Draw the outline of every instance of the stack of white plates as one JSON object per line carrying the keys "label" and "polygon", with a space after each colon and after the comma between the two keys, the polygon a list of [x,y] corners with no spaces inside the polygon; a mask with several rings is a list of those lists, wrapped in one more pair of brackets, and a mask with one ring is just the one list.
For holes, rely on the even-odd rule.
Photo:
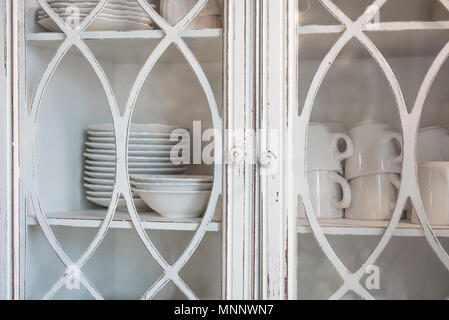
{"label": "stack of white plates", "polygon": [[[101,31],[110,30],[117,31],[140,30],[152,29],[152,20],[136,0],[110,0],[106,6],[96,17],[86,30],[93,31]],[[98,0],[48,0],[50,6],[71,28],[73,19],[79,17],[79,22],[83,21],[94,8],[98,4]],[[40,25],[46,29],[52,31],[59,32],[60,30],[56,24],[47,14],[44,10],[40,9],[37,12],[37,20]]]}
{"label": "stack of white plates", "polygon": [[174,175],[137,175],[132,177],[133,191],[143,199],[147,205],[162,216],[169,218],[196,218],[204,215],[211,193],[213,178],[212,176]]}
{"label": "stack of white plates", "polygon": [[[170,158],[171,149],[179,141],[171,141],[170,134],[176,127],[156,124],[150,124],[148,125],[132,125],[131,127],[128,148],[128,172],[131,177],[142,174],[183,174],[188,167],[174,164]],[[110,201],[112,194],[112,189],[115,182],[116,152],[116,148],[113,128],[111,124],[95,125],[88,127],[85,153],[84,176],[87,200],[105,207],[109,206]],[[136,193],[133,193],[136,208],[143,209],[149,209]],[[120,199],[119,204],[120,209],[127,208],[124,199]]]}

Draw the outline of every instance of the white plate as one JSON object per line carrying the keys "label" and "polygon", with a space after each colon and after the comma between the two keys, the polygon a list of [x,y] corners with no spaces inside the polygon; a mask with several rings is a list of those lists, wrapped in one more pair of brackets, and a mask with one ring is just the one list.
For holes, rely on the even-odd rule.
{"label": "white plate", "polygon": [[[84,174],[90,177],[104,179],[114,179],[115,177],[115,173],[105,172],[101,172],[85,171]],[[152,175],[153,174],[158,174],[158,173],[162,174],[166,174],[173,173],[171,174],[177,173],[181,173],[186,171],[186,168],[178,168],[162,169],[158,169],[156,168],[151,170]],[[133,172],[131,172],[131,177],[133,177]],[[138,173],[134,173],[137,174],[141,174],[140,172]]]}
{"label": "white plate", "polygon": [[[128,152],[128,156],[135,156],[139,157],[142,156],[149,157],[170,158],[172,152],[168,151],[159,151],[137,150],[129,150]],[[87,148],[86,151],[87,153],[91,153],[105,155],[115,155],[115,150],[97,149],[91,149]]]}
{"label": "white plate", "polygon": [[184,184],[178,183],[180,184],[174,183],[141,183],[133,181],[132,183],[135,188],[136,189],[152,191],[211,191],[213,184],[211,183],[193,183],[189,184],[189,183]]}
{"label": "white plate", "polygon": [[[179,128],[179,129],[183,129],[182,127],[178,126],[171,126],[163,124],[131,124],[131,132],[157,133],[170,133],[175,130]],[[109,131],[107,132],[113,131],[113,125],[111,124],[97,124],[95,125],[89,125],[88,128],[89,131]]]}
{"label": "white plate", "polygon": [[[95,198],[104,198],[111,199],[112,197],[112,192],[108,192],[92,191],[87,191],[85,192],[87,196]],[[138,198],[138,195],[135,193],[133,193],[133,199]],[[119,197],[122,198],[123,198],[123,196]]]}
{"label": "white plate", "polygon": [[[111,202],[111,199],[103,198],[86,197],[87,200],[103,207],[107,207],[108,208]],[[136,209],[142,209],[149,210],[149,208],[147,204],[141,199],[133,199]],[[122,210],[126,210],[127,208],[125,199],[119,199],[118,202],[117,208]]]}
{"label": "white plate", "polygon": [[[176,165],[170,162],[161,162],[163,163],[157,162],[150,163],[146,162],[132,162],[134,163],[129,163],[128,167],[131,169],[142,168],[166,168],[181,167],[178,165]],[[115,168],[116,164],[115,162],[109,161],[111,162],[96,161],[86,160],[85,163],[90,166],[97,167],[108,167]]]}
{"label": "white plate", "polygon": [[[172,163],[170,158],[154,157],[138,157],[128,156],[128,162],[131,163],[140,163],[138,162],[149,163],[155,162],[162,163]],[[84,153],[84,156],[89,159],[97,161],[110,162],[114,162],[114,164],[116,159],[115,155],[106,155],[91,153]]]}
{"label": "white plate", "polygon": [[[51,7],[54,5],[77,6],[82,7],[91,6],[96,7],[94,6],[98,5],[98,1],[93,1],[71,0],[67,0],[63,1],[59,0],[53,1],[49,0],[48,2]],[[110,6],[118,6],[130,8],[142,8],[139,3],[135,0],[131,1],[123,0],[110,0],[106,6],[107,9]]]}
{"label": "white plate", "polygon": [[[147,25],[151,25],[152,24],[152,20],[151,19],[147,17],[127,15],[123,14],[110,14],[100,13],[95,17],[94,21],[98,18],[110,19],[115,20],[121,20],[130,21]],[[67,14],[63,11],[57,11],[56,13],[61,19],[66,20],[73,17],[73,15],[71,14]],[[38,14],[37,19],[40,20],[45,19],[49,19],[50,17],[45,13],[41,14]],[[88,13],[81,13],[80,12],[79,17],[80,22],[84,20],[88,15]]]}
{"label": "white plate", "polygon": [[136,175],[132,176],[132,180],[137,182],[152,183],[156,182],[157,183],[183,183],[181,184],[190,183],[198,183],[213,182],[213,176],[188,175],[154,175],[148,174],[150,175]]}
{"label": "white plate", "polygon": [[[140,17],[141,16],[146,18],[150,18],[148,14],[140,7],[132,7],[117,5],[108,5],[101,10],[101,14],[116,15],[116,16],[127,15]],[[52,4],[51,6],[54,11],[59,15],[61,13],[63,14],[72,13],[67,9],[74,5],[72,4]],[[81,6],[77,5],[80,14],[90,14],[95,7],[95,5]],[[38,9],[37,12],[38,16],[44,15],[48,14],[42,9]]]}
{"label": "white plate", "polygon": [[94,191],[98,191],[103,192],[108,191],[112,192],[113,190],[113,185],[108,185],[94,184],[90,184],[86,183],[82,185],[86,188],[86,189]]}
{"label": "white plate", "polygon": [[[141,145],[131,144],[128,146],[128,150],[151,151],[169,151],[173,149],[174,145]],[[101,143],[89,142],[85,142],[85,145],[89,147],[94,149],[98,149],[115,150],[116,146],[115,143]]]}
{"label": "white plate", "polygon": [[[153,132],[155,133],[141,132],[130,132],[129,134],[130,138],[155,138],[170,139],[171,133],[161,133]],[[115,133],[112,131],[101,131],[87,130],[87,135],[91,137],[115,137]],[[188,136],[188,133],[184,134]]]}
{"label": "white plate", "polygon": [[[175,145],[179,143],[181,142],[178,140],[170,140],[170,138],[129,138],[128,141],[130,145]],[[105,137],[88,137],[89,142],[107,144],[114,144],[115,146],[115,138]]]}
{"label": "white plate", "polygon": [[209,191],[174,192],[156,191],[136,190],[136,192],[145,202],[149,206],[163,217],[172,218],[195,218],[200,217],[205,214],[210,197],[211,192]]}
{"label": "white plate", "polygon": [[[128,168],[128,173],[131,174],[150,174],[167,173],[182,172],[186,171],[187,167],[172,167],[170,168]],[[115,167],[101,167],[85,166],[86,174],[88,173],[86,172],[93,173],[109,173],[114,175],[115,173]]]}
{"label": "white plate", "polygon": [[[97,17],[88,27],[86,30],[93,31],[121,31],[144,30],[150,30],[154,29],[149,25],[140,23],[134,21],[117,19],[108,19],[101,17]],[[61,30],[53,20],[49,18],[45,18],[37,21],[44,28],[50,31],[56,32],[60,32]]]}
{"label": "white plate", "polygon": [[91,184],[106,186],[110,186],[113,187],[115,182],[115,179],[101,179],[89,177],[84,176],[84,180],[90,183]]}

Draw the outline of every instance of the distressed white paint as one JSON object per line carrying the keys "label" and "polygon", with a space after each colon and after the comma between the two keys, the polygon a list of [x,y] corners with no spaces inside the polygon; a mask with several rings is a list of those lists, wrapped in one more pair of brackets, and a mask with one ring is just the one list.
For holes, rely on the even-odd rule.
{"label": "distressed white paint", "polygon": [[13,254],[12,237],[13,233],[12,216],[12,151],[10,142],[12,138],[12,59],[11,47],[9,44],[12,35],[11,30],[11,3],[8,1],[3,1],[0,5],[0,23],[1,27],[0,36],[0,136],[0,147],[2,151],[0,158],[0,299],[11,299],[13,285],[12,276],[12,259]]}
{"label": "distressed white paint", "polygon": [[[261,136],[259,158],[261,162],[261,190],[262,240],[262,299],[296,299],[296,260],[294,256],[296,251],[296,213],[293,201],[293,178],[290,174],[293,169],[293,121],[297,103],[296,86],[296,67],[297,62],[296,49],[296,1],[268,1],[262,1],[262,46],[261,50],[262,79],[261,88],[262,92],[261,109],[261,131],[266,130],[267,136]],[[275,136],[269,133],[276,132]]]}
{"label": "distressed white paint", "polygon": [[224,299],[254,299],[257,295],[255,284],[257,280],[256,270],[258,253],[255,245],[257,225],[257,167],[255,160],[256,137],[254,133],[257,123],[255,104],[255,65],[253,61],[254,51],[254,28],[255,9],[253,1],[231,1],[225,9],[227,18],[225,26],[227,35],[225,52],[226,56],[225,69],[227,79],[225,89],[225,112],[224,116],[225,128],[229,132],[224,138],[225,159],[229,161],[225,168],[224,191],[224,216],[225,220],[224,247]]}

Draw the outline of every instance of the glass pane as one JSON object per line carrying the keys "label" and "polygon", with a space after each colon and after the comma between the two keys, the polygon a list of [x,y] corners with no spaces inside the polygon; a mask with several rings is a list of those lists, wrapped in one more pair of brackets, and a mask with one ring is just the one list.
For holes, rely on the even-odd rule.
{"label": "glass pane", "polygon": [[[447,238],[449,229],[448,187],[446,177],[449,167],[449,115],[447,111],[449,95],[443,87],[448,75],[446,59],[449,53],[449,36],[448,9],[441,1],[388,1],[381,7],[374,6],[373,1],[343,0],[326,1],[298,0],[298,66],[299,74],[298,115],[307,121],[304,128],[298,127],[294,131],[305,132],[306,136],[295,136],[295,149],[303,161],[293,164],[297,192],[298,232],[298,299],[371,299],[445,299],[449,294],[449,262]],[[349,286],[353,273],[357,275],[359,286]],[[428,291],[419,289],[427,286]]]}
{"label": "glass pane", "polygon": [[[27,38],[26,75],[27,103],[21,110],[23,146],[21,185],[24,212],[27,216],[26,277],[25,297],[31,299],[49,298],[62,299],[197,299],[221,299],[221,223],[222,219],[221,190],[221,165],[215,162],[215,129],[221,128],[223,85],[223,1],[209,0],[203,8],[197,6],[198,1],[148,0],[142,5],[136,0],[110,0],[104,8],[101,1],[48,1],[27,0],[25,13]],[[164,37],[171,23],[182,29],[177,40]],[[79,32],[83,43],[74,45],[65,35],[72,30]]]}

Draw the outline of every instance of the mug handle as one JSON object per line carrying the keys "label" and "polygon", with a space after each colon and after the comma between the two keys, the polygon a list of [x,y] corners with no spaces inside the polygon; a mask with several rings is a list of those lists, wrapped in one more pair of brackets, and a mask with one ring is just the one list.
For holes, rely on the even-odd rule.
{"label": "mug handle", "polygon": [[[401,181],[397,174],[390,174],[392,173],[388,174],[388,179],[391,184],[397,189],[398,193],[399,193]],[[392,211],[395,209],[397,200],[390,202],[390,211]]]}
{"label": "mug handle", "polygon": [[386,137],[388,141],[395,140],[397,141],[399,146],[400,146],[400,152],[398,156],[392,158],[393,165],[394,164],[401,164],[403,160],[403,142],[402,135],[399,133],[392,131],[388,131]]}
{"label": "mug handle", "polygon": [[[336,161],[340,162],[353,156],[354,150],[354,148],[352,140],[348,135],[340,133],[336,133],[338,134],[334,134],[332,139],[331,146],[333,156]],[[338,144],[340,140],[344,141],[346,145],[346,148],[344,152],[340,152],[338,148]]]}
{"label": "mug handle", "polygon": [[334,201],[333,206],[338,209],[345,209],[349,207],[351,203],[352,197],[351,189],[349,183],[341,176],[335,172],[331,171],[333,172],[329,172],[329,178],[331,182],[338,184],[341,186],[343,192],[343,196],[341,201]]}

